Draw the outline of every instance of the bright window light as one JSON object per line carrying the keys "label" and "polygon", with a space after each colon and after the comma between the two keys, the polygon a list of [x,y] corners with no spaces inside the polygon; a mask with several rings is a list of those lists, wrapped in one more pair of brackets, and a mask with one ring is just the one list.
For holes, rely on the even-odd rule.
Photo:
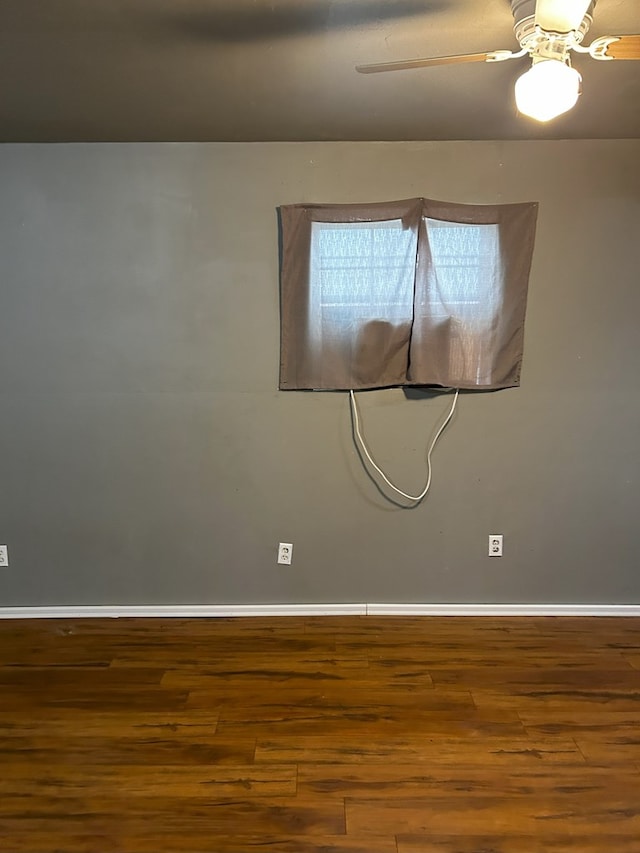
{"label": "bright window light", "polygon": [[577,101],[580,92],[581,76],[574,68],[559,60],[552,59],[537,62],[516,81],[515,88],[516,105],[520,113],[542,122],[548,121],[571,109]]}

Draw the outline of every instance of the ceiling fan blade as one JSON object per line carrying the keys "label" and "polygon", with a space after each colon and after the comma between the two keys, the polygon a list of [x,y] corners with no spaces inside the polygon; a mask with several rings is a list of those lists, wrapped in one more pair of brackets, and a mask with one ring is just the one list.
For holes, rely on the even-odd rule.
{"label": "ceiling fan blade", "polygon": [[374,73],[427,67],[440,65],[490,61],[495,52],[491,53],[482,53],[445,56],[378,63],[374,64],[356,66],[356,70],[361,73]]}
{"label": "ceiling fan blade", "polygon": [[585,15],[591,4],[591,0],[537,0],[535,11],[535,23],[545,30],[562,33],[578,29]]}
{"label": "ceiling fan blade", "polygon": [[628,35],[620,36],[614,41],[609,43],[604,54],[605,58],[635,60],[640,60],[640,34]]}

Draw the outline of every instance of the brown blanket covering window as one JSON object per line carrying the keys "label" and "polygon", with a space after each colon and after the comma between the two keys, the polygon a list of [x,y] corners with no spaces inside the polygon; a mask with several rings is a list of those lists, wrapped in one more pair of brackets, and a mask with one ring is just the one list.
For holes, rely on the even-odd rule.
{"label": "brown blanket covering window", "polygon": [[337,205],[313,204],[286,205],[280,208],[281,246],[281,389],[342,390],[411,385],[431,385],[472,389],[494,389],[516,386],[520,383],[527,292],[538,206],[533,202],[498,205],[464,205],[419,198],[385,203]]}

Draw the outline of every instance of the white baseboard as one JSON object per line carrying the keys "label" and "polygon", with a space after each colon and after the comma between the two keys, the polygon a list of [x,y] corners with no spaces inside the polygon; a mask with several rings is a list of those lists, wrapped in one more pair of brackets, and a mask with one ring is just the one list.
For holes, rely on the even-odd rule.
{"label": "white baseboard", "polygon": [[152,618],[220,618],[241,617],[373,615],[380,616],[459,616],[528,617],[535,616],[640,617],[640,605],[601,604],[446,604],[357,603],[353,604],[239,605],[152,605],[40,606],[0,607],[0,619],[32,619],[55,618],[63,619],[143,617]]}
{"label": "white baseboard", "polygon": [[329,604],[271,605],[256,605],[135,605],[16,607],[0,608],[0,618],[113,618],[139,617],[160,618],[217,618],[274,616],[366,615],[366,604]]}
{"label": "white baseboard", "polygon": [[640,605],[604,604],[378,604],[372,603],[367,605],[367,615],[407,615],[430,616],[501,616],[505,617],[536,616],[587,616],[591,617],[612,616],[629,616],[640,617]]}

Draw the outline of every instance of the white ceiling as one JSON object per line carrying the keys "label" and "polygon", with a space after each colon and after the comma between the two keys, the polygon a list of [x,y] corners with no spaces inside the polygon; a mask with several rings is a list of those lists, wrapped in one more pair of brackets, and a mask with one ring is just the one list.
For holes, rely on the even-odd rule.
{"label": "white ceiling", "polygon": [[[597,62],[577,54],[574,64],[583,75],[583,95],[574,111],[544,126],[516,114],[513,98],[513,82],[526,67],[525,59],[496,64],[470,64],[370,75],[356,74],[355,64],[516,47],[509,0],[0,0],[0,141],[190,141],[640,138],[640,61]],[[584,43],[599,35],[640,33],[640,0],[598,0],[593,25]]]}

